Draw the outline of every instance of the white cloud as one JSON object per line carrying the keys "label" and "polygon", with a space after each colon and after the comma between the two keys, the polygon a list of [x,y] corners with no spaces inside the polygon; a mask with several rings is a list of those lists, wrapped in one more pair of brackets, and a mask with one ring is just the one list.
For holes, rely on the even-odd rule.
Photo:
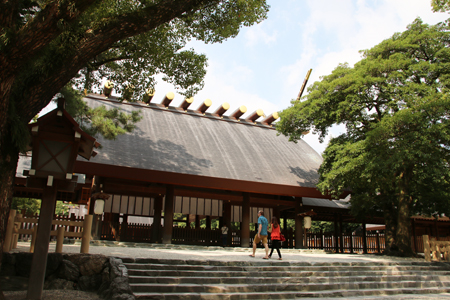
{"label": "white cloud", "polygon": [[245,31],[246,45],[248,47],[255,46],[261,44],[270,45],[268,44],[274,43],[278,40],[277,39],[278,34],[276,30],[273,30],[273,31],[269,33],[265,25],[264,24],[266,23],[260,23],[249,28]]}
{"label": "white cloud", "polygon": [[[347,62],[352,65],[361,59],[360,50],[371,48],[385,39],[391,37],[394,33],[406,30],[406,26],[419,16],[427,23],[433,24],[447,18],[448,14],[432,14],[430,1],[418,0],[324,0],[290,1],[268,0],[273,9],[269,14],[269,19],[257,25],[243,29],[238,38],[212,47],[197,47],[210,58],[204,90],[196,95],[192,108],[197,108],[204,99],[209,98],[213,101],[213,107],[208,111],[213,111],[225,101],[231,104],[230,112],[242,105],[247,106],[249,113],[260,108],[267,114],[289,107],[289,101],[297,95],[307,71],[313,69],[308,85],[318,80],[320,76],[327,75],[340,63]],[[271,69],[266,73],[257,70],[247,56],[243,54],[243,48],[252,47],[253,58],[258,58],[260,64],[266,64],[265,60],[271,63]],[[326,147],[328,139],[320,145],[316,136],[309,134],[304,139],[321,154]],[[171,86],[159,81],[154,101],[160,101],[166,92],[173,90]],[[178,105],[183,100],[181,95],[177,95],[173,104]],[[221,54],[229,50],[231,54],[225,58]],[[258,82],[265,82],[265,85],[258,86]]]}

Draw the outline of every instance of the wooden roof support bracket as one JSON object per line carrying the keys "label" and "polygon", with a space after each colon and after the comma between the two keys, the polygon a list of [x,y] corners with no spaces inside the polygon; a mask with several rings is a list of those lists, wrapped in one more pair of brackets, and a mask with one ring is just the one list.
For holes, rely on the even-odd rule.
{"label": "wooden roof support bracket", "polygon": [[244,114],[247,112],[247,108],[243,105],[241,106],[233,112],[230,116],[231,117],[238,119]]}
{"label": "wooden roof support bracket", "polygon": [[275,112],[273,113],[265,118],[265,119],[262,120],[262,122],[268,124],[266,125],[270,125],[279,118],[279,116],[277,112]]}
{"label": "wooden roof support bracket", "polygon": [[179,109],[180,108],[186,111],[191,104],[193,103],[194,99],[193,97],[188,97],[190,98],[185,98],[183,102],[179,105]]}
{"label": "wooden roof support bracket", "polygon": [[230,107],[229,103],[225,102],[212,114],[216,114],[220,117],[224,116],[223,115]]}
{"label": "wooden roof support bracket", "polygon": [[260,109],[259,109],[255,111],[249,116],[244,120],[246,120],[250,122],[256,122],[257,119],[261,117],[265,117],[265,116],[264,112]]}
{"label": "wooden roof support bracket", "polygon": [[212,105],[212,101],[210,99],[206,99],[198,108],[197,111],[198,111],[203,114],[205,114],[206,110]]}
{"label": "wooden roof support bracket", "polygon": [[174,96],[175,96],[173,92],[168,92],[165,96],[161,103],[164,107],[168,108],[171,102],[174,98]]}

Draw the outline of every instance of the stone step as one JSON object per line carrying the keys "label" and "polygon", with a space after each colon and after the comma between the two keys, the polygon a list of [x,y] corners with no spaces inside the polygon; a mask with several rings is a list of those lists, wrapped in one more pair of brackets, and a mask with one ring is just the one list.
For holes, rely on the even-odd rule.
{"label": "stone step", "polygon": [[[259,277],[253,277],[249,276],[243,277],[198,277],[194,276],[190,277],[160,277],[138,276],[129,276],[129,282],[132,284],[143,284],[147,283],[160,284],[168,284],[172,285],[177,284],[240,284],[245,281],[248,284],[264,284],[268,283],[287,284],[325,283],[329,283],[336,282],[337,278],[333,277]],[[394,275],[382,276],[343,276],[339,278],[339,282],[384,282],[413,281],[417,282],[430,281],[450,281],[450,271],[445,276],[436,274],[430,275],[402,275],[392,276]]]}
{"label": "stone step", "polygon": [[264,260],[257,258],[251,261],[221,261],[199,260],[179,260],[147,258],[133,258],[126,257],[121,258],[125,264],[146,264],[169,265],[182,265],[186,266],[191,265],[198,265],[203,266],[207,265],[212,266],[281,266],[279,265],[288,266],[323,266],[327,267],[340,266],[375,266],[379,267],[384,266],[441,266],[444,264],[437,262],[433,262],[431,263],[423,261],[386,261],[382,262],[378,261],[374,262],[367,261],[363,262],[314,262],[292,261],[294,262],[286,261],[279,261],[276,259]]}
{"label": "stone step", "polygon": [[[214,300],[228,300],[251,299],[287,299],[310,298],[316,299],[331,298],[340,298],[344,297],[348,299],[351,297],[355,297],[355,299],[365,299],[369,297],[378,296],[377,299],[381,297],[388,296],[409,294],[412,295],[436,295],[450,292],[450,288],[446,287],[438,287],[434,288],[420,288],[386,289],[382,290],[378,289],[370,289],[362,291],[359,289],[339,289],[326,291],[310,292],[272,291],[261,293],[262,292],[240,293],[212,293],[208,294],[198,293],[172,293],[168,294],[156,293],[135,293],[136,299],[147,299],[160,300],[164,299],[177,300],[189,300],[193,299]],[[398,299],[395,296],[391,299]]]}
{"label": "stone step", "polygon": [[388,282],[345,282],[335,281],[331,283],[318,283],[288,284],[284,283],[280,284],[267,283],[263,284],[236,284],[232,285],[226,284],[179,284],[175,285],[159,284],[140,284],[130,283],[131,290],[135,293],[150,291],[157,293],[245,293],[261,293],[279,291],[288,292],[315,292],[327,290],[336,290],[340,289],[351,290],[356,289],[363,290],[380,289],[384,290],[389,289],[420,288],[437,288],[444,287],[450,289],[450,281],[428,281],[420,282],[410,281]]}
{"label": "stone step", "polygon": [[[130,270],[164,270],[187,271],[252,271],[257,270],[262,272],[283,271],[331,271],[340,272],[344,270],[348,270],[350,266],[311,266],[273,265],[267,266],[261,265],[239,266],[221,266],[199,265],[178,265],[156,264],[126,263],[125,266]],[[382,270],[412,270],[410,269],[419,270],[447,270],[449,267],[442,265],[436,265],[432,266],[428,265],[395,265],[391,266],[381,265],[382,266],[374,265],[359,265],[357,266],[351,266],[351,269],[355,271]]]}
{"label": "stone step", "polygon": [[175,277],[185,277],[206,276],[211,278],[216,277],[222,278],[233,277],[266,277],[270,278],[277,277],[326,277],[334,277],[332,278],[347,276],[374,276],[397,275],[416,275],[431,272],[434,274],[443,276],[450,275],[450,270],[407,270],[401,271],[397,270],[365,271],[367,272],[348,270],[343,270],[339,272],[335,271],[302,271],[298,270],[294,271],[264,271],[254,270],[253,272],[245,271],[210,271],[208,272],[188,271],[144,270],[128,269],[128,275],[133,276],[168,277],[172,276]]}
{"label": "stone step", "polygon": [[145,259],[130,259],[125,264],[128,269],[130,286],[138,299],[274,299],[319,298],[354,297],[359,297],[363,299],[368,296],[376,297],[380,295],[398,295],[410,293],[419,294],[433,294],[448,293],[450,289],[450,266],[444,263],[410,262],[406,261],[398,262],[334,263],[299,263],[268,261],[234,262],[204,261],[188,261],[178,260],[174,261]]}

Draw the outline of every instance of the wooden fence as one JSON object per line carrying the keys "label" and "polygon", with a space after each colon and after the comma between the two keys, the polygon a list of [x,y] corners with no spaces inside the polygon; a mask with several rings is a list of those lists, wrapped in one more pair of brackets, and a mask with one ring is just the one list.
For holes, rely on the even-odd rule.
{"label": "wooden fence", "polygon": [[[52,222],[51,236],[56,236],[56,252],[61,254],[62,250],[64,237],[81,238],[82,240],[80,252],[83,253],[89,253],[89,246],[91,235],[92,222],[93,216],[91,215],[86,215],[86,218],[78,218],[78,220],[73,221],[69,218],[65,216],[55,216]],[[10,210],[4,244],[3,251],[8,252],[12,249],[16,249],[18,240],[31,238],[30,252],[34,252],[34,248],[39,219],[39,215],[29,216],[23,216],[23,214],[17,214],[17,210]]]}
{"label": "wooden fence", "polygon": [[[346,253],[362,253],[364,250],[363,236],[352,233],[350,234],[344,234],[341,236],[336,237],[333,233],[307,233],[307,249],[320,249],[333,252],[337,249],[341,252]],[[366,244],[368,253],[381,253],[385,248],[385,239],[384,234],[375,233],[377,234],[366,234]],[[343,239],[343,243],[341,246],[341,237]]]}
{"label": "wooden fence", "polygon": [[[336,237],[334,233],[306,233],[306,247],[309,249],[318,249],[333,252],[352,253],[364,253],[363,235],[352,233]],[[125,224],[114,221],[106,221],[106,226],[102,226],[101,239],[108,240],[115,240],[135,242],[150,242],[152,239],[152,226],[147,224]],[[221,233],[219,229],[195,229],[188,227],[174,227],[172,235],[172,243],[175,244],[218,246],[222,246]],[[385,249],[385,236],[381,233],[366,233],[366,241],[367,253],[382,253]],[[240,230],[229,229],[228,245],[232,247],[241,247],[241,234]],[[295,232],[291,228],[282,231],[287,240],[281,244],[283,248],[295,248]],[[424,252],[422,236],[412,237],[412,245],[415,252],[420,253]],[[248,248],[252,247],[253,239],[256,232],[251,230]],[[272,244],[269,238],[269,246]],[[341,238],[343,242],[341,247]]]}
{"label": "wooden fence", "polygon": [[425,260],[431,262],[432,260],[437,261],[450,261],[450,237],[440,238],[430,237],[427,235],[423,235],[422,238],[423,242],[424,254]]}

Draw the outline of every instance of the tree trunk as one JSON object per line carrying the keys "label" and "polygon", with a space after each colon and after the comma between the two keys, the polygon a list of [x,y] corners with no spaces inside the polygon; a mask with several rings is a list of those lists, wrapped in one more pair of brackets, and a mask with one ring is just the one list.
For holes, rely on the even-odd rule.
{"label": "tree trunk", "polygon": [[401,255],[406,256],[413,256],[413,253],[411,245],[411,229],[410,212],[411,196],[407,193],[405,184],[401,184],[400,191],[398,207],[398,216],[396,236],[397,240],[396,239],[398,249]]}
{"label": "tree trunk", "polygon": [[385,222],[385,240],[386,246],[385,253],[389,253],[393,250],[395,250],[396,246],[394,246],[396,243],[396,225],[397,223],[395,210],[393,206],[393,205],[389,207],[385,207],[383,210]]}
{"label": "tree trunk", "polygon": [[[14,182],[17,165],[18,162],[19,152],[16,148],[12,146],[10,131],[6,134],[2,135],[0,142],[0,182],[0,269],[1,267],[1,262],[3,254],[3,247],[5,238],[6,228],[8,220],[11,204],[13,193]],[[0,299],[4,299],[3,293],[0,286]]]}
{"label": "tree trunk", "polygon": [[411,245],[411,223],[410,214],[412,199],[408,192],[408,187],[409,177],[412,172],[407,170],[400,175],[398,203],[397,231],[396,235],[397,239],[397,244],[398,250],[400,255],[405,256],[413,256],[414,254]]}

